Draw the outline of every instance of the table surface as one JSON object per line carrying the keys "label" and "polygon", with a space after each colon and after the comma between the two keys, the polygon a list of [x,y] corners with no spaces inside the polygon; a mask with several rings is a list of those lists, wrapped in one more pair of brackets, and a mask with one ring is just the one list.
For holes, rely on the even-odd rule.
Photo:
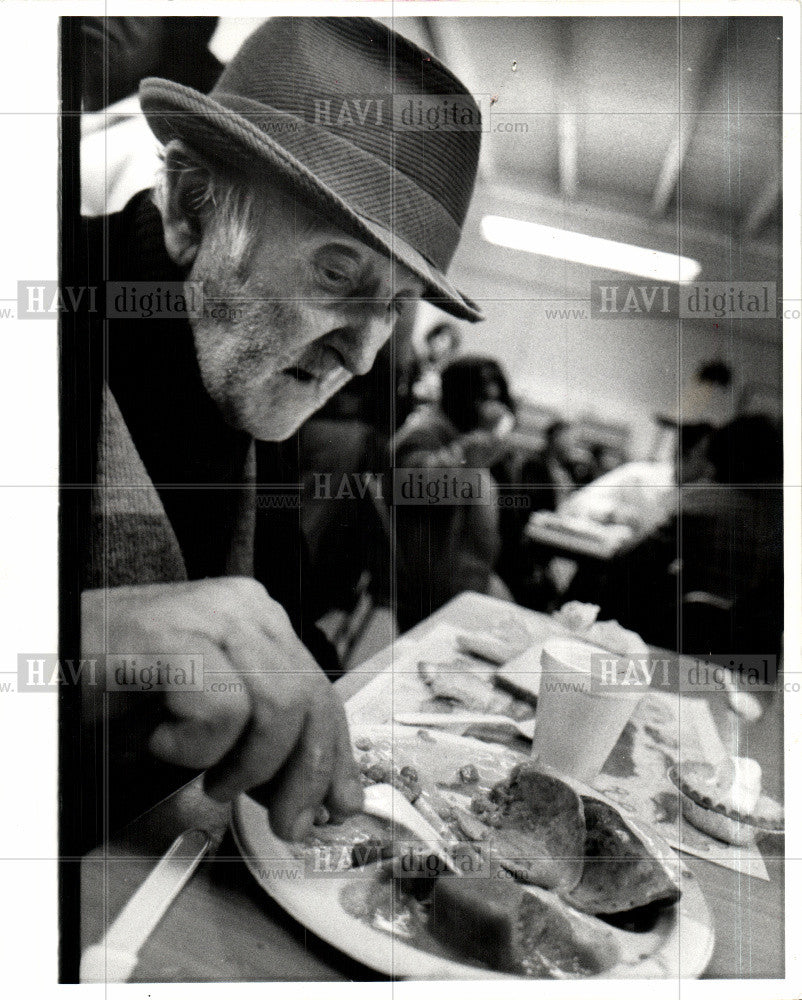
{"label": "table surface", "polygon": [[[631,536],[620,541],[618,545],[606,551],[601,550],[591,542],[576,536],[560,538],[553,530],[545,529],[533,519],[538,512],[532,512],[526,531],[526,540],[528,545],[537,552],[540,560],[552,557],[562,557],[578,563],[607,564],[631,551],[647,537],[648,532],[644,531],[633,532]],[[588,518],[592,523],[594,518]]]}
{"label": "table surface", "polygon": [[[206,798],[197,780],[181,788],[81,860],[81,946],[98,940],[176,836],[188,827],[203,827],[212,833],[214,847],[142,949],[132,980],[141,982],[268,981],[374,981],[382,977],[329,946],[284,913],[254,881],[237,852],[228,828],[230,809]],[[771,881],[765,882],[687,855],[682,856],[699,881],[714,917],[716,947],[705,977],[709,978],[738,977],[763,978],[784,977],[784,846],[781,837],[770,837],[760,844]],[[722,695],[704,695],[720,728],[738,726],[743,751],[761,763],[767,793],[782,796],[782,706],[779,694],[763,695],[764,714],[755,724],[736,721]],[[407,634],[422,639],[439,621],[474,629],[488,626],[509,612],[509,605],[475,594],[462,594]],[[336,686],[344,701],[390,664],[393,650],[388,648],[339,680]],[[537,613],[518,608],[520,615],[538,617]],[[680,660],[680,670],[693,662]]]}

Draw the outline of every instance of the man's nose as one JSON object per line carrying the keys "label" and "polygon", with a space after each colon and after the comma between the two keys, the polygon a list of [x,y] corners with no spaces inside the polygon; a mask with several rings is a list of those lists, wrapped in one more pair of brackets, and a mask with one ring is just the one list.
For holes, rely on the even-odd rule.
{"label": "man's nose", "polygon": [[395,316],[393,312],[379,314],[375,308],[359,317],[353,317],[351,322],[338,328],[327,338],[331,346],[335,348],[342,357],[346,368],[354,375],[365,375],[371,370],[377,354],[392,332]]}

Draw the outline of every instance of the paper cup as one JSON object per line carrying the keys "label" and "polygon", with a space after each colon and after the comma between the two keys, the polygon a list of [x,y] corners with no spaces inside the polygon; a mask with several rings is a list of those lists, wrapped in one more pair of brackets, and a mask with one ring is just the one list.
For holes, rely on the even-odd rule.
{"label": "paper cup", "polygon": [[621,683],[628,659],[593,645],[571,638],[554,638],[545,642],[541,655],[541,675],[532,758],[541,767],[588,783],[599,773],[646,688],[645,683],[634,686]]}

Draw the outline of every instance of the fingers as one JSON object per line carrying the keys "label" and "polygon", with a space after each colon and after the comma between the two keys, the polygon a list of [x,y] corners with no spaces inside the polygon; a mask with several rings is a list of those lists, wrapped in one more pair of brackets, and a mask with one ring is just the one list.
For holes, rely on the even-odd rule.
{"label": "fingers", "polygon": [[295,660],[293,648],[278,643],[253,621],[225,639],[224,649],[250,697],[250,723],[235,747],[213,768],[208,771],[205,780],[207,794],[221,801],[231,799],[240,793],[268,782],[276,775],[299,740],[304,726],[311,692],[314,688],[315,674],[288,669],[288,661]]}
{"label": "fingers", "polygon": [[[170,691],[165,694],[165,705],[175,718],[159,725],[150,738],[150,750],[154,755],[171,764],[202,769],[215,764],[232,748],[247,724],[251,713],[251,700],[244,685],[215,682],[206,676],[204,690],[188,692]],[[212,678],[220,675],[212,673]]]}
{"label": "fingers", "polygon": [[304,712],[291,706],[280,712],[267,711],[257,698],[251,705],[252,714],[250,723],[238,742],[222,759],[207,771],[204,781],[205,792],[211,797],[221,801],[231,800],[241,793],[268,782],[275,776],[299,739],[304,722]]}
{"label": "fingers", "polygon": [[338,706],[336,717],[336,759],[330,788],[326,804],[333,818],[339,820],[362,810],[364,802],[364,794],[362,785],[359,779],[359,768],[354,758],[348,726],[344,711],[337,697],[332,695]]}
{"label": "fingers", "polygon": [[268,790],[266,801],[270,822],[275,834],[283,839],[297,841],[305,839],[311,831],[316,809],[324,800],[332,783],[332,774],[337,754],[336,738],[337,734],[325,705],[318,701],[309,712],[299,741],[286,764]]}
{"label": "fingers", "polygon": [[[310,831],[315,810],[325,801],[331,813],[342,818],[362,808],[362,792],[351,750],[343,707],[322,672],[294,632],[284,610],[254,581],[229,579],[215,606],[215,588],[204,588],[203,601],[191,602],[187,620],[182,623],[188,634],[203,634],[211,649],[204,656],[206,688],[201,692],[166,692],[165,703],[175,719],[162,723],[151,736],[151,752],[168,762],[206,770],[205,788],[208,795],[224,802],[257,787],[266,794],[271,823],[277,834],[287,839],[304,839]],[[214,622],[212,627],[199,624],[204,615]]]}
{"label": "fingers", "polygon": [[153,755],[170,764],[199,769],[210,767],[222,758],[234,743],[247,717],[247,710],[242,721],[223,721],[219,717],[211,718],[198,717],[178,719],[174,722],[166,722],[159,725],[150,737],[149,748]]}

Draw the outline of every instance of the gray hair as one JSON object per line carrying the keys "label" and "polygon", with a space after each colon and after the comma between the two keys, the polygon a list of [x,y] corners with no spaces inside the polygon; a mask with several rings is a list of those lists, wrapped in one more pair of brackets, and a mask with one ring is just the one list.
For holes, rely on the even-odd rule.
{"label": "gray hair", "polygon": [[[164,218],[169,195],[169,175],[184,174],[188,177],[186,204],[188,209],[200,216],[213,212],[217,225],[232,258],[242,265],[246,263],[264,226],[269,212],[278,201],[288,197],[288,187],[277,178],[271,177],[256,179],[246,178],[209,161],[180,142],[172,141],[161,154],[162,165],[157,174],[151,196],[154,203]],[[311,230],[325,223],[324,217],[316,215],[303,202],[302,211],[297,212],[299,229]]]}

